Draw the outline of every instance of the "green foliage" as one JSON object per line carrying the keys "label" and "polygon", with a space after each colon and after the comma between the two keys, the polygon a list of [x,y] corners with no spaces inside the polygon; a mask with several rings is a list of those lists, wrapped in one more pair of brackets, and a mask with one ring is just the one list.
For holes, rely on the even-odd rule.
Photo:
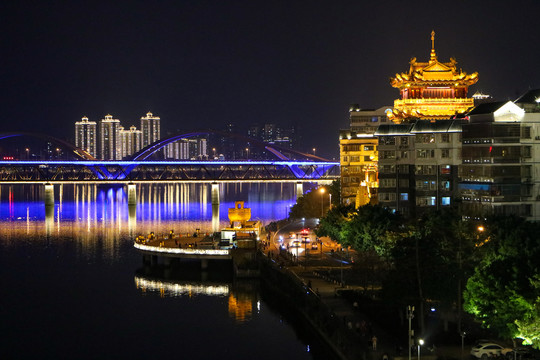
{"label": "green foliage", "polygon": [[331,208],[330,199],[333,206],[338,206],[340,203],[340,182],[337,180],[328,185],[321,186],[313,189],[297,199],[297,203],[292,207],[289,216],[291,219],[310,218],[322,218]]}
{"label": "green foliage", "polygon": [[344,226],[349,220],[350,216],[355,212],[354,205],[348,205],[338,204],[328,211],[325,217],[321,218],[318,229],[315,230],[316,235],[320,237],[327,236],[338,243],[342,243],[341,234],[342,230]]}
{"label": "green foliage", "polygon": [[[516,320],[516,323],[518,331],[517,337],[523,339],[523,344],[528,345],[533,345],[535,348],[540,349],[540,295],[532,302],[527,303],[527,310],[523,319]],[[532,287],[538,291],[540,290],[540,275],[537,274],[531,282]]]}
{"label": "green foliage", "polygon": [[434,211],[426,214],[421,219],[404,224],[401,232],[390,252],[390,257],[393,261],[394,266],[389,273],[384,285],[384,295],[386,299],[400,298],[404,302],[408,302],[429,300],[437,303],[444,308],[451,309],[457,300],[457,294],[458,282],[470,267],[470,256],[465,257],[464,253],[470,255],[474,246],[472,239],[468,232],[470,224],[462,222],[460,216],[451,209],[443,211]]}
{"label": "green foliage", "polygon": [[350,221],[346,222],[343,226],[340,233],[340,241],[343,246],[349,246],[358,251],[374,251],[383,258],[387,258],[396,241],[400,218],[389,210],[380,206],[368,204],[358,208],[350,217]]}
{"label": "green foliage", "polygon": [[532,342],[534,346],[540,346],[538,338],[538,331],[535,327],[539,321],[539,307],[540,288],[537,283],[540,270],[540,236],[540,224],[528,222],[520,218],[514,217],[502,217],[492,219],[486,226],[488,231],[484,241],[479,242],[482,254],[482,259],[475,271],[473,276],[469,278],[464,296],[464,309],[474,315],[486,327],[493,329],[501,336],[511,338],[520,337]]}

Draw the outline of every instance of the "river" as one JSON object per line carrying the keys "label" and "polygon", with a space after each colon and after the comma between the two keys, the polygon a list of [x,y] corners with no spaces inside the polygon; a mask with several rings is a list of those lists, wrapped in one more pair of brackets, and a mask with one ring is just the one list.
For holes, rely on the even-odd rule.
{"label": "river", "polygon": [[[70,184],[55,186],[55,205],[46,207],[43,200],[44,191],[41,185],[0,185],[0,359],[70,358],[75,359],[175,359],[325,359],[324,350],[303,326],[288,317],[289,309],[284,309],[262,292],[258,281],[236,281],[223,266],[216,264],[203,273],[195,263],[186,261],[169,268],[157,267],[145,269],[140,255],[131,247],[134,235],[150,232],[165,233],[172,229],[177,233],[210,232],[213,224],[209,185],[139,185],[137,206],[129,208],[125,188]],[[267,222],[285,217],[289,207],[295,202],[295,184],[230,184],[221,186],[220,226],[227,225],[227,210],[239,199],[252,209],[252,218]]]}

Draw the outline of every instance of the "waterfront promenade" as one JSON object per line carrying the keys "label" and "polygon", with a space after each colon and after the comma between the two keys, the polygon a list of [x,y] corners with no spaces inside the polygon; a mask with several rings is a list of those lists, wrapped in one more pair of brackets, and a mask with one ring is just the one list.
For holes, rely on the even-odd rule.
{"label": "waterfront promenade", "polygon": [[[377,314],[366,308],[345,294],[350,294],[355,290],[363,293],[365,289],[359,286],[339,284],[340,272],[350,267],[339,263],[334,256],[337,248],[329,239],[321,239],[324,251],[318,256],[313,256],[311,261],[305,263],[306,259],[297,258],[285,250],[279,250],[279,241],[272,241],[265,250],[264,254],[275,267],[295,278],[297,283],[301,284],[311,292],[313,298],[321,304],[313,306],[312,299],[305,301],[311,308],[304,311],[306,318],[313,317],[312,325],[318,328],[320,335],[333,349],[336,354],[342,359],[382,360],[385,355],[390,360],[408,360],[407,339],[407,331],[387,331],[381,320],[377,318]],[[436,348],[430,351],[426,348],[421,349],[421,359],[426,360],[444,359],[448,360],[469,358],[470,346],[462,347],[457,344],[450,345],[442,344],[436,344]],[[332,320],[331,326],[320,319],[321,313],[329,315]],[[292,222],[283,227],[281,234],[286,234],[295,226]],[[273,239],[279,238],[279,232],[274,234]],[[413,353],[412,358],[417,359],[417,354]],[[372,343],[376,336],[376,346]]]}

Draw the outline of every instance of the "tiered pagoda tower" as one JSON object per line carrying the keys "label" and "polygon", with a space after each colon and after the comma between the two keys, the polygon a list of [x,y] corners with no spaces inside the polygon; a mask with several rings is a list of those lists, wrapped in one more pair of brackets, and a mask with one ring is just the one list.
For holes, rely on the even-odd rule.
{"label": "tiered pagoda tower", "polygon": [[398,123],[413,119],[427,119],[431,120],[442,119],[447,119],[453,116],[465,113],[474,106],[474,98],[467,98],[468,87],[478,82],[478,72],[468,74],[456,68],[457,61],[452,57],[448,63],[439,62],[434,47],[435,32],[433,30],[431,34],[432,47],[429,62],[417,62],[415,58],[411,58],[409,72],[398,74],[391,80],[391,85],[400,90],[401,99],[394,100],[394,111],[388,114],[390,119]]}

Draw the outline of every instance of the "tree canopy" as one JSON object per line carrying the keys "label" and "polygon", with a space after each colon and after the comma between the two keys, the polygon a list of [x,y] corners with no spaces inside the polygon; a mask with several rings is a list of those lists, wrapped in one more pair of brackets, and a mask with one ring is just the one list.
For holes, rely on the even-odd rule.
{"label": "tree canopy", "polygon": [[486,227],[487,231],[484,241],[478,243],[483,253],[482,258],[473,275],[469,278],[464,295],[464,304],[465,310],[471,313],[486,327],[493,329],[501,336],[511,338],[519,337],[536,347],[540,347],[538,326],[540,319],[540,288],[539,283],[540,265],[540,224],[529,222],[517,217],[498,217],[490,220]]}

